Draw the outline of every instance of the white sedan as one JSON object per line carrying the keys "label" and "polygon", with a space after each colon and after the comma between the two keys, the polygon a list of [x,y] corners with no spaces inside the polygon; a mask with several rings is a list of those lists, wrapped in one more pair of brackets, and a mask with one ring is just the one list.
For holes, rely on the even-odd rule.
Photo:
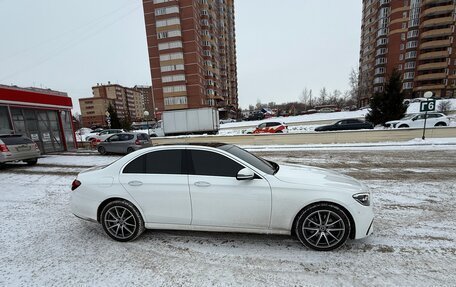
{"label": "white sedan", "polygon": [[212,143],[192,145],[165,145],[138,150],[106,166],[93,168],[80,173],[72,183],[71,210],[77,217],[101,223],[104,231],[116,241],[129,241],[138,237],[146,229],[164,229],[275,234],[295,234],[301,243],[312,249],[325,251],[335,249],[343,245],[348,238],[355,239],[364,238],[373,232],[373,212],[371,195],[365,186],[352,178],[329,170],[305,166],[284,166],[259,158],[234,145]]}
{"label": "white sedan", "polygon": [[425,113],[415,114],[409,114],[405,116],[399,120],[389,121],[385,123],[385,127],[398,128],[423,128],[425,120],[426,118],[426,128],[431,127],[448,126],[450,121],[446,115],[442,113],[431,112],[426,115]]}

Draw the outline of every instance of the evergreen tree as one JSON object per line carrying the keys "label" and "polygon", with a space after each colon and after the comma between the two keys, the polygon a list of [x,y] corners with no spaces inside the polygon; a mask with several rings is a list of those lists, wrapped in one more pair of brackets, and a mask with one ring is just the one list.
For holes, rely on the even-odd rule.
{"label": "evergreen tree", "polygon": [[109,112],[110,116],[111,124],[111,128],[115,129],[119,129],[121,128],[121,124],[116,111],[114,107],[113,107],[111,103],[110,103],[107,110]]}
{"label": "evergreen tree", "polygon": [[407,107],[403,104],[404,96],[403,92],[401,91],[402,87],[401,74],[396,70],[394,70],[388,80],[388,81],[384,87],[384,92],[376,93],[370,102],[370,113],[366,116],[366,120],[374,124],[375,125],[379,124],[383,124],[388,121],[402,118],[404,115]]}

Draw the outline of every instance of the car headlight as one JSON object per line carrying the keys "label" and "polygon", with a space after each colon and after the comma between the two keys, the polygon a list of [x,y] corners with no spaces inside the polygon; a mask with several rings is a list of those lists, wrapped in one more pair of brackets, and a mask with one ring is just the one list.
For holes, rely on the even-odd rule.
{"label": "car headlight", "polygon": [[359,193],[355,194],[352,196],[356,201],[365,206],[370,206],[370,194],[367,192],[361,192],[363,193]]}

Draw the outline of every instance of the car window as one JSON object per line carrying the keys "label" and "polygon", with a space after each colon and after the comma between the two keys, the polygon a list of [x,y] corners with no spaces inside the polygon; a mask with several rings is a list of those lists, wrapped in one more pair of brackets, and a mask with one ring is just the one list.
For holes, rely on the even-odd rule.
{"label": "car window", "polygon": [[137,139],[140,140],[148,140],[147,135],[145,134],[137,134]]}
{"label": "car window", "polygon": [[254,155],[239,147],[234,145],[224,145],[217,148],[221,149],[231,154],[264,172],[268,174],[274,174],[275,171],[273,166],[267,161]]}
{"label": "car window", "polygon": [[122,141],[126,141],[130,140],[134,138],[134,135],[130,134],[119,134],[118,137],[119,135],[119,140]]}
{"label": "car window", "polygon": [[104,131],[100,132],[100,135],[103,135],[108,134],[108,131]]}
{"label": "car window", "polygon": [[139,157],[132,161],[124,168],[123,173],[132,173],[155,174],[183,174],[182,163],[183,150],[163,150],[161,151],[156,151],[145,154]]}
{"label": "car window", "polygon": [[352,120],[347,120],[347,123],[352,124],[362,123],[360,122],[362,121],[355,119],[350,119]]}
{"label": "car window", "polygon": [[118,141],[120,140],[118,135],[112,135],[114,136],[110,136],[108,139],[109,142],[113,142]]}
{"label": "car window", "polygon": [[258,128],[262,128],[266,127],[266,123],[263,123],[259,125]]}
{"label": "car window", "polygon": [[344,121],[340,121],[336,124],[340,125],[343,125],[347,124],[347,121],[343,120]]}
{"label": "car window", "polygon": [[270,122],[265,124],[267,125],[265,126],[270,127],[282,125],[280,123],[276,122]]}
{"label": "car window", "polygon": [[0,136],[0,139],[7,145],[14,145],[29,144],[34,143],[32,140],[26,137],[18,135],[8,135],[4,136]]}
{"label": "car window", "polygon": [[236,177],[239,171],[245,167],[229,158],[223,155],[213,152],[209,151],[195,150],[189,150],[191,159],[190,174],[212,176],[232,177]]}

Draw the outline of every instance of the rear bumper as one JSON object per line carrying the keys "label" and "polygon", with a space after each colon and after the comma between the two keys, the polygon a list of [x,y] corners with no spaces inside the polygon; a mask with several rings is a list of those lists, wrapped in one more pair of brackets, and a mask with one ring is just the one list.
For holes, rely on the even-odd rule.
{"label": "rear bumper", "polygon": [[0,153],[0,163],[3,163],[17,161],[29,160],[36,159],[41,157],[41,153],[37,152],[38,153],[28,153],[24,155],[14,155],[10,153]]}

